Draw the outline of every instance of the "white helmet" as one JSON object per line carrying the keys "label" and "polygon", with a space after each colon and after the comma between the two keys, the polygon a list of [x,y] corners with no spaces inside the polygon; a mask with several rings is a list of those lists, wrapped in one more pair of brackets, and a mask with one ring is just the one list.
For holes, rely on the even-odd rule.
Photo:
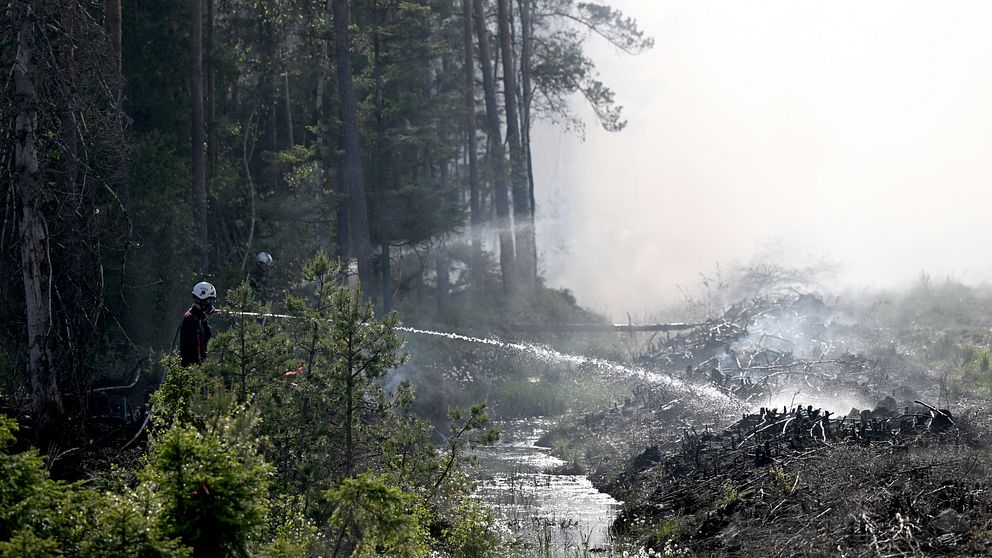
{"label": "white helmet", "polygon": [[272,263],[273,259],[271,255],[267,252],[263,251],[256,254],[256,261],[261,264],[268,265]]}
{"label": "white helmet", "polygon": [[216,298],[216,289],[210,282],[199,282],[193,287],[192,293],[198,300],[206,300],[212,298]]}

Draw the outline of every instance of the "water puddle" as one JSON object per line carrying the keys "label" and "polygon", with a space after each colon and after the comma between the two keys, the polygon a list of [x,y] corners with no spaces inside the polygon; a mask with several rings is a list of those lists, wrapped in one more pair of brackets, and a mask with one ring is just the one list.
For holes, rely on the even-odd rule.
{"label": "water puddle", "polygon": [[609,556],[612,542],[609,527],[621,503],[610,496],[595,489],[586,477],[579,475],[552,475],[547,471],[564,463],[550,454],[550,449],[536,446],[536,442],[551,424],[547,419],[536,418],[523,420],[500,422],[501,440],[497,445],[477,449],[478,465],[473,468],[473,475],[479,483],[477,494],[495,513],[527,550],[525,555],[548,557]]}

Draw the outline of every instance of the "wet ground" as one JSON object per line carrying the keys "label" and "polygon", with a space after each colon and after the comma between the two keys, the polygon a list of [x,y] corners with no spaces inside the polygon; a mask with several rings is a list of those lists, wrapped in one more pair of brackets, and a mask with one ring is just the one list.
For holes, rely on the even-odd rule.
{"label": "wet ground", "polygon": [[586,476],[549,474],[550,469],[563,465],[562,461],[551,455],[550,448],[536,447],[536,442],[551,424],[549,420],[540,417],[498,423],[502,439],[494,446],[479,448],[477,455],[479,462],[472,472],[479,482],[478,495],[497,512],[504,523],[529,550],[528,556],[570,557],[609,552],[611,545],[609,527],[621,503],[594,488]]}

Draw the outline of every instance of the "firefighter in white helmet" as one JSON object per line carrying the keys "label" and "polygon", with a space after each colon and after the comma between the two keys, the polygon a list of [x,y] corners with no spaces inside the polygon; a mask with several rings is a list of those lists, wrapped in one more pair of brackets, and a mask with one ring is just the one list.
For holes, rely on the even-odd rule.
{"label": "firefighter in white helmet", "polygon": [[192,290],[194,301],[189,310],[185,313],[180,326],[180,356],[183,365],[200,364],[204,361],[207,355],[207,348],[211,333],[207,318],[214,311],[214,303],[216,299],[216,290],[210,282],[198,282]]}

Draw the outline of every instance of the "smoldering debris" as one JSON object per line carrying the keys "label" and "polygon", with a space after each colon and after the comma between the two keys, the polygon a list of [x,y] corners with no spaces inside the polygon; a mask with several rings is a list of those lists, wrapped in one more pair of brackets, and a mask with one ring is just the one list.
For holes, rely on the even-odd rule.
{"label": "smoldering debris", "polygon": [[695,555],[817,556],[827,554],[858,556],[988,555],[992,542],[972,527],[989,522],[992,494],[988,487],[988,440],[992,438],[992,411],[980,404],[950,411],[945,388],[932,380],[925,360],[915,359],[889,331],[852,319],[811,294],[774,299],[749,299],[684,333],[654,337],[641,353],[636,365],[661,370],[692,384],[706,384],[725,392],[740,405],[736,414],[724,413],[660,386],[641,382],[632,386],[630,396],[608,408],[574,417],[545,436],[544,444],[560,446],[566,454],[583,456],[591,477],[605,491],[626,503],[613,528],[618,536],[656,550],[688,549]]}
{"label": "smoldering debris", "polygon": [[637,362],[638,366],[663,370],[689,382],[710,384],[736,397],[745,408],[788,406],[799,400],[837,412],[845,411],[852,406],[868,406],[878,392],[891,392],[899,389],[915,398],[918,389],[927,387],[891,382],[891,364],[871,357],[878,344],[877,333],[849,324],[843,315],[814,294],[802,294],[788,297],[744,299],[719,315],[680,333],[654,337],[644,347]]}
{"label": "smoldering debris", "polygon": [[989,435],[989,410],[973,410],[960,417],[918,400],[911,409],[890,408],[891,399],[871,410],[855,410],[841,417],[811,406],[780,409],[762,408],[741,418],[723,430],[684,428],[678,435],[651,446],[627,462],[626,468],[607,489],[611,494],[624,495],[628,503],[613,525],[614,532],[657,548],[675,544],[706,556],[756,555],[773,556],[822,555],[827,547],[839,555],[860,556],[988,555],[989,541],[973,532],[970,526],[987,521],[992,500],[982,440]]}

